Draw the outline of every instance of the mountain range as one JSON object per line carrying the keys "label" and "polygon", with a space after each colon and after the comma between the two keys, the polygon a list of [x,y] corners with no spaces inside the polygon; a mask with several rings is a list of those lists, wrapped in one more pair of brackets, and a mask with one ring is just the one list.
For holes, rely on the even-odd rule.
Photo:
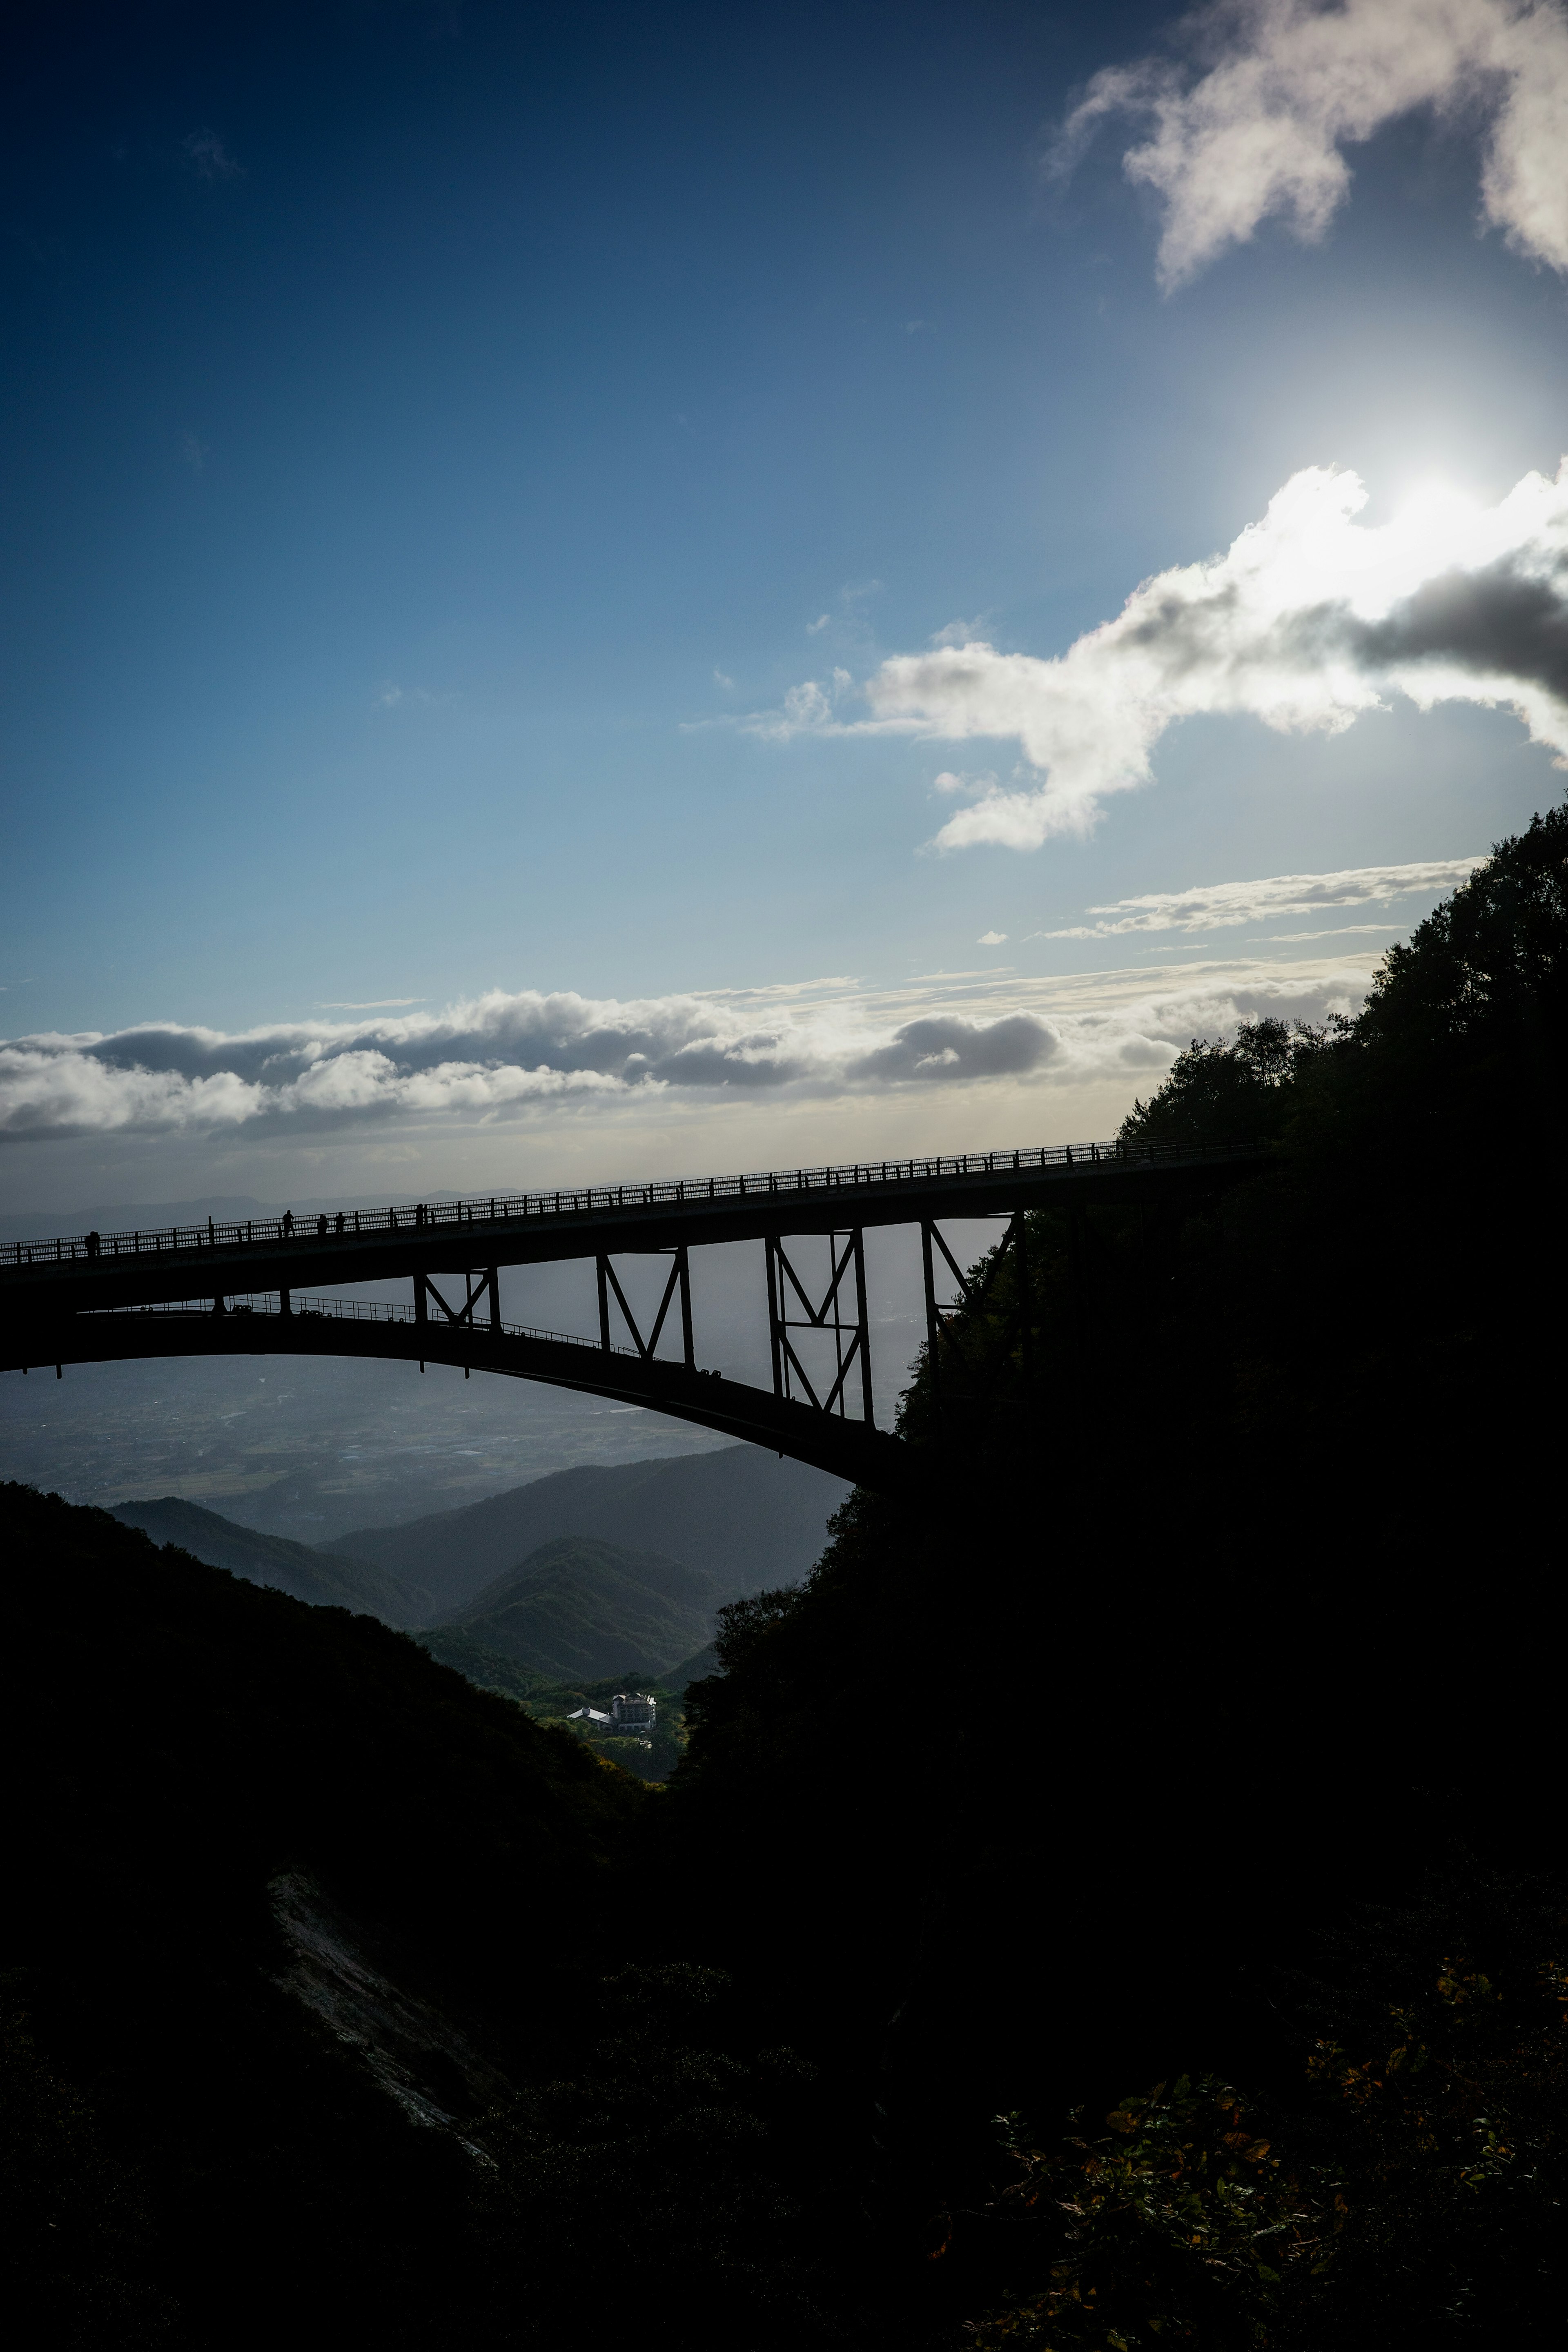
{"label": "mountain range", "polygon": [[686,1679],[712,1669],[711,1642],[717,1612],[725,1602],[770,1584],[796,1583],[812,1566],[845,1487],[824,1474],[743,1445],[710,1453],[558,1473],[468,1506],[339,1539],[320,1549],[241,1527],[213,1511],[174,1496],[125,1501],[112,1515],[122,1523],[252,1583],[274,1588],[311,1605],[340,1607],[428,1637],[428,1645],[473,1680],[525,1697],[531,1685],[573,1685],[616,1675]]}
{"label": "mountain range", "polygon": [[720,1596],[712,1577],[673,1559],[574,1535],[550,1541],[489,1584],[447,1623],[489,1651],[556,1684],[572,1684],[627,1672],[655,1677],[707,1643]]}
{"label": "mountain range", "polygon": [[142,1530],[159,1544],[174,1544],[209,1566],[223,1569],[247,1581],[275,1589],[313,1606],[338,1606],[374,1617],[397,1629],[426,1624],[436,1610],[431,1594],[378,1566],[343,1555],[331,1555],[293,1540],[253,1531],[197,1505],[172,1496],[160,1498],[125,1501],[110,1514],[124,1526]]}
{"label": "mountain range", "polygon": [[322,1547],[325,1555],[365,1564],[432,1595],[432,1617],[449,1622],[490,1583],[560,1537],[591,1538],[640,1554],[657,1553],[710,1577],[717,1605],[765,1587],[796,1583],[807,1573],[825,1546],[827,1521],[848,1494],[845,1483],[814,1468],[742,1444],[699,1454],[658,1458],[614,1467],[580,1467],[559,1472],[469,1505],[397,1525],[353,1531]]}

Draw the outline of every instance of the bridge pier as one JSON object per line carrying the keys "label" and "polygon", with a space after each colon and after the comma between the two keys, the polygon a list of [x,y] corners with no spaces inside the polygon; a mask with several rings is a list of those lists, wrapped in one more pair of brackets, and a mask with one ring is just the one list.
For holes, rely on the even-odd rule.
{"label": "bridge pier", "polygon": [[[814,1305],[778,1234],[764,1235],[770,1346],[774,1392],[781,1401],[791,1402],[795,1381],[816,1410],[847,1418],[846,1392],[848,1375],[858,1360],[864,1423],[875,1427],[862,1227],[845,1229],[843,1254],[839,1254],[839,1232],[827,1233],[830,1276],[820,1307]],[[836,1378],[825,1397],[820,1397],[789,1335],[792,1330],[832,1333]],[[842,1314],[841,1297],[845,1274],[854,1268],[854,1314],[848,1318]],[[789,1316],[789,1290],[804,1310],[805,1320]]]}

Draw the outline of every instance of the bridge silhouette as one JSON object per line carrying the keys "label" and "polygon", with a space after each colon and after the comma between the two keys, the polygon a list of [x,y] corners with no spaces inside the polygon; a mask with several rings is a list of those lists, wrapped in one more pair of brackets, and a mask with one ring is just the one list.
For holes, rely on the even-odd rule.
{"label": "bridge silhouette", "polygon": [[[981,1303],[940,1229],[952,1220],[1005,1219],[1004,1249],[1025,1250],[1026,1213],[1048,1206],[1079,1218],[1090,1206],[1145,1203],[1210,1190],[1259,1164],[1268,1147],[1107,1143],[1028,1149],[629,1185],[492,1195],[316,1214],[67,1235],[0,1246],[0,1370],[161,1357],[278,1354],[432,1362],[546,1383],[644,1407],[786,1454],[870,1488],[898,1489],[918,1470],[914,1449],[874,1423],[863,1236],[870,1227],[920,1226],[927,1338],[933,1355],[945,1315]],[[771,1391],[697,1364],[689,1251],[706,1244],[762,1241]],[[592,1339],[503,1322],[500,1312],[500,1267],[593,1261],[600,1326]],[[638,1322],[616,1262],[653,1256],[668,1266],[657,1310]],[[321,1284],[409,1281],[408,1304],[321,1296]],[[829,1244],[826,1282],[808,1281],[794,1244],[815,1235]]]}

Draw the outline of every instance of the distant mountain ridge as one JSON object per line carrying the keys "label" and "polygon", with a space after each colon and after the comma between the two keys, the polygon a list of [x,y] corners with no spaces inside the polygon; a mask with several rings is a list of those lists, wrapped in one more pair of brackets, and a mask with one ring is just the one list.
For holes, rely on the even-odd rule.
{"label": "distant mountain ridge", "polygon": [[110,1514],[123,1525],[142,1530],[158,1543],[175,1543],[208,1566],[225,1570],[250,1582],[278,1590],[313,1606],[334,1605],[374,1616],[396,1629],[424,1624],[435,1610],[431,1595],[378,1566],[341,1554],[329,1555],[305,1544],[250,1530],[195,1504],[173,1496],[121,1503]]}
{"label": "distant mountain ridge", "polygon": [[718,1585],[707,1573],[658,1554],[637,1552],[598,1540],[569,1534],[545,1544],[483,1590],[440,1631],[455,1631],[527,1671],[561,1684],[621,1674],[658,1675],[707,1642],[719,1600]]}
{"label": "distant mountain ridge", "polygon": [[577,1536],[684,1562],[713,1579],[719,1604],[765,1587],[799,1582],[825,1548],[827,1521],[850,1491],[843,1480],[746,1444],[700,1454],[658,1458],[613,1467],[584,1466],[556,1473],[484,1500],[399,1525],[353,1531],[321,1547],[325,1554],[374,1563],[405,1582],[432,1592],[438,1613],[450,1619],[493,1580],[557,1537]]}

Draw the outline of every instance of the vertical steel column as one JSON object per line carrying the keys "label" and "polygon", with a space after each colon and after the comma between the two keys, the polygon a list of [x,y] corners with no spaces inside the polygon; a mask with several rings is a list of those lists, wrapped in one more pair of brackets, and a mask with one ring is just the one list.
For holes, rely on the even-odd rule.
{"label": "vertical steel column", "polygon": [[600,1328],[600,1347],[607,1354],[611,1348],[606,1259],[601,1253],[595,1259]]}
{"label": "vertical steel column", "polygon": [[489,1295],[489,1322],[492,1334],[499,1337],[501,1330],[500,1307],[499,1290],[499,1267],[492,1265],[487,1271],[487,1286]]}
{"label": "vertical steel column", "polygon": [[928,1365],[933,1395],[940,1393],[940,1327],[935,1297],[931,1223],[927,1220],[921,1220],[921,1228],[928,1348]]}
{"label": "vertical steel column", "polygon": [[853,1234],[854,1262],[858,1296],[859,1348],[862,1370],[863,1413],[866,1426],[874,1427],[871,1368],[869,1348],[868,1312],[867,1303],[862,1228],[855,1227]]}
{"label": "vertical steel column", "polygon": [[688,1246],[681,1244],[677,1252],[681,1314],[684,1363],[689,1371],[695,1370],[695,1360]]}
{"label": "vertical steel column", "polygon": [[784,1360],[782,1352],[779,1322],[778,1280],[773,1255],[777,1245],[774,1236],[764,1235],[764,1244],[767,1286],[768,1319],[774,1394],[781,1399],[786,1395],[786,1381]]}

